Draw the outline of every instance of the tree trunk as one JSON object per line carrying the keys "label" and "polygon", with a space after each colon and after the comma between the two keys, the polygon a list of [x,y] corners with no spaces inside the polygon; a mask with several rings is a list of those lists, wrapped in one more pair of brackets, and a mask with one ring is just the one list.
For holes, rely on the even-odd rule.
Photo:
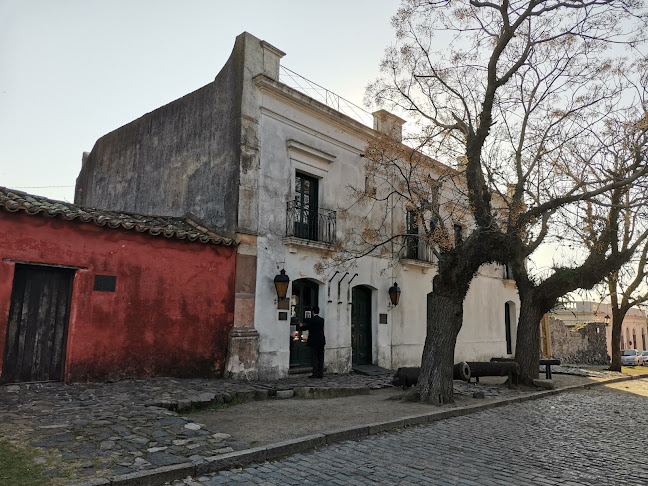
{"label": "tree trunk", "polygon": [[520,295],[521,306],[518,324],[515,354],[516,360],[520,366],[520,383],[526,385],[531,385],[533,380],[539,378],[540,342],[540,325],[542,317],[544,313],[533,302],[532,293]]}
{"label": "tree trunk", "polygon": [[418,383],[418,389],[420,400],[424,402],[439,405],[447,403],[453,403],[453,376],[454,354],[457,336],[461,328],[463,316],[463,295],[440,295],[433,292],[427,298],[428,313],[427,324],[427,334],[422,359],[421,372]]}
{"label": "tree trunk", "polygon": [[613,306],[612,311],[612,328],[611,345],[612,355],[611,364],[608,371],[614,371],[621,372],[621,349],[622,327],[623,320],[625,316],[625,313]]}

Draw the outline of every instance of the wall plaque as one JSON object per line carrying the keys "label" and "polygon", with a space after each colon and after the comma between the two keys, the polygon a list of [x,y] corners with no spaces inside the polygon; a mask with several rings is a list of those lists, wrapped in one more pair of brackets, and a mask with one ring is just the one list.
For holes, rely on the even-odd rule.
{"label": "wall plaque", "polygon": [[102,275],[96,274],[94,280],[93,291],[108,292],[115,292],[116,286],[116,276]]}
{"label": "wall plaque", "polygon": [[380,315],[379,313],[379,323],[382,324],[387,324],[387,314],[385,313],[386,314],[381,313]]}

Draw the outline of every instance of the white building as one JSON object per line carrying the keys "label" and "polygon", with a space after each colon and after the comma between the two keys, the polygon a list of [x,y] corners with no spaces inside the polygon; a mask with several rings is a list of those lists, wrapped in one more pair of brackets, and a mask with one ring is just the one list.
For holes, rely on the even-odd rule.
{"label": "white building", "polygon": [[[606,332],[608,355],[612,355],[611,343],[612,317],[612,310],[610,304],[593,302],[565,302],[551,311],[548,316],[560,319],[566,326],[572,326],[594,322],[607,323]],[[648,320],[641,309],[634,307],[627,312],[622,324],[621,349],[633,349],[648,350],[647,344]]]}
{"label": "white building", "polygon": [[[227,371],[233,376],[272,378],[285,377],[291,369],[310,365],[310,357],[296,326],[317,304],[321,309],[327,341],[325,361],[328,372],[348,373],[354,364],[374,364],[388,368],[419,364],[426,333],[426,300],[436,268],[423,247],[414,248],[394,266],[392,254],[372,255],[359,259],[350,271],[333,268],[319,275],[314,268],[334,242],[345,242],[352,225],[362,224],[363,214],[351,212],[342,220],[336,209],[351,206],[347,186],[365,184],[363,153],[369,142],[381,131],[396,135],[403,121],[383,111],[374,114],[376,131],[280,81],[280,60],[285,53],[245,32],[238,37],[232,55],[214,82],[101,138],[85,160],[77,182],[77,201],[87,205],[158,214],[190,215],[205,225],[235,237],[240,242],[237,263],[236,304]],[[514,281],[507,279],[501,265],[484,266],[471,285],[465,304],[464,323],[456,347],[456,360],[482,360],[514,354],[519,301]],[[290,278],[289,299],[278,302],[273,280],[282,268]],[[392,308],[387,291],[396,280],[402,291],[400,303]]]}

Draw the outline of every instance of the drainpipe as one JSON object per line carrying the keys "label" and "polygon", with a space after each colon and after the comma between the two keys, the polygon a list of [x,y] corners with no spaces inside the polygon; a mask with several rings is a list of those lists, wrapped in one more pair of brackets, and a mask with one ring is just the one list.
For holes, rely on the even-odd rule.
{"label": "drainpipe", "polygon": [[330,297],[331,285],[331,283],[335,277],[339,272],[340,271],[335,271],[335,272],[332,277],[328,279],[328,284],[327,295],[328,299],[327,301],[328,303],[332,303],[332,301]]}
{"label": "drainpipe", "polygon": [[352,282],[354,278],[358,276],[357,272],[356,274],[352,275],[354,276],[349,280],[348,284],[347,293],[347,304],[351,304],[350,294],[351,282]]}
{"label": "drainpipe", "polygon": [[341,299],[341,285],[342,281],[346,278],[346,276],[350,274],[347,271],[341,278],[338,282],[338,304],[340,304],[343,302],[339,299]]}

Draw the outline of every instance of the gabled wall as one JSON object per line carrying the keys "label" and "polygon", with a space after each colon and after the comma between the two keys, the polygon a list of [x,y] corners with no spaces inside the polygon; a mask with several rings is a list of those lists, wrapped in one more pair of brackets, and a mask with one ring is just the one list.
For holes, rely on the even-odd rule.
{"label": "gabled wall", "polygon": [[[214,376],[223,373],[227,348],[227,338],[233,322],[236,247],[198,243],[47,217],[0,211],[0,374],[3,361],[15,261],[81,267],[75,271],[71,301],[64,377],[66,382],[95,381],[154,376]],[[95,274],[116,276],[116,292],[92,291]]]}

